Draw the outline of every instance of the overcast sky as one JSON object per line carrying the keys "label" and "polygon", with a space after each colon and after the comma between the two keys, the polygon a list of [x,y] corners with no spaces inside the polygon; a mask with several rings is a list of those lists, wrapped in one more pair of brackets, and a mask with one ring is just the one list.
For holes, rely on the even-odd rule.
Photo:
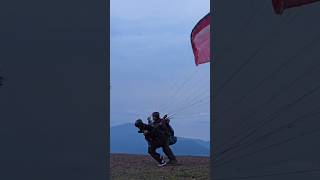
{"label": "overcast sky", "polygon": [[164,0],[159,1],[151,0],[111,0],[111,32],[110,36],[111,60],[111,126],[132,122],[139,118],[145,120],[148,115],[154,111],[160,111],[161,115],[165,113],[176,113],[171,122],[178,136],[197,138],[209,140],[210,136],[209,105],[209,63],[197,66],[195,65],[190,40],[190,34],[192,29],[197,22],[209,12],[210,8],[210,0],[178,0],[174,1]]}

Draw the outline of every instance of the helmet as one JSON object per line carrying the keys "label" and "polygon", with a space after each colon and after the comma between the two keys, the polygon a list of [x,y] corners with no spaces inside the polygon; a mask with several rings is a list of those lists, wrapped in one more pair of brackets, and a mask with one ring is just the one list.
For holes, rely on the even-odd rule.
{"label": "helmet", "polygon": [[135,125],[137,127],[141,127],[139,126],[143,125],[143,121],[141,119],[137,119],[139,120],[136,120]]}
{"label": "helmet", "polygon": [[160,118],[160,113],[158,112],[153,112],[152,115],[153,118]]}

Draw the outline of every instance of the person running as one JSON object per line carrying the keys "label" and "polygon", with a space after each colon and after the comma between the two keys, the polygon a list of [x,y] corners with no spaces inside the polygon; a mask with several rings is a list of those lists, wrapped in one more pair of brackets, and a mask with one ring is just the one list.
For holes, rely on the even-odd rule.
{"label": "person running", "polygon": [[[136,121],[135,126],[139,128],[139,133],[143,133],[147,142],[148,142],[148,153],[159,163],[158,166],[163,166],[167,164],[173,164],[177,162],[176,158],[173,153],[169,146],[169,142],[168,133],[164,128],[157,117],[158,116],[154,114],[153,119],[155,121],[151,122],[149,121],[150,124],[144,124],[142,120],[140,119]],[[164,161],[164,158],[158,153],[155,151],[159,148],[162,148],[163,151],[169,159],[169,162]]]}
{"label": "person running", "polygon": [[[152,126],[157,129],[159,129],[164,132],[163,133],[162,143],[161,141],[163,151],[168,158],[169,158],[169,162],[166,164],[173,164],[177,163],[176,157],[175,156],[170,147],[169,148],[170,143],[169,139],[172,133],[172,132],[168,126],[168,120],[165,115],[165,118],[160,118],[160,113],[158,112],[154,112],[153,111],[152,116],[153,121],[151,125]],[[156,149],[155,147],[151,146],[148,151],[150,155],[151,154],[154,154]]]}

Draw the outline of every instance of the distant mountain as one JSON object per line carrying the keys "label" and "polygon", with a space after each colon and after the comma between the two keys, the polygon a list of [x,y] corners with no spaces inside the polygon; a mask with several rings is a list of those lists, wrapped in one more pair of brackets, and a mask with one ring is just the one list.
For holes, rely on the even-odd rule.
{"label": "distant mountain", "polygon": [[[145,140],[143,135],[138,133],[138,129],[132,124],[126,124],[111,127],[110,132],[110,142],[111,150],[110,148],[111,153],[116,153],[139,154],[147,154],[147,143]],[[171,147],[176,155],[182,155],[203,156],[210,156],[210,141],[205,141],[197,139],[178,137],[177,143],[171,146]]]}

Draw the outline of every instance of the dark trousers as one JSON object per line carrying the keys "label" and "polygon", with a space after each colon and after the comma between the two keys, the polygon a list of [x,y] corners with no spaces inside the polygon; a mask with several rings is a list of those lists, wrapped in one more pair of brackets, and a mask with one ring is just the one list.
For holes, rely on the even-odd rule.
{"label": "dark trousers", "polygon": [[162,145],[151,144],[153,143],[149,144],[148,151],[148,152],[156,161],[161,162],[160,155],[160,154],[156,152],[156,149],[160,147],[162,147],[162,149],[166,156],[171,160],[175,160],[176,158],[171,149],[169,146],[169,141],[164,142]]}
{"label": "dark trousers", "polygon": [[160,154],[156,152],[156,150],[158,147],[154,145],[152,145],[152,144],[148,146],[148,152],[157,162],[161,163]]}

